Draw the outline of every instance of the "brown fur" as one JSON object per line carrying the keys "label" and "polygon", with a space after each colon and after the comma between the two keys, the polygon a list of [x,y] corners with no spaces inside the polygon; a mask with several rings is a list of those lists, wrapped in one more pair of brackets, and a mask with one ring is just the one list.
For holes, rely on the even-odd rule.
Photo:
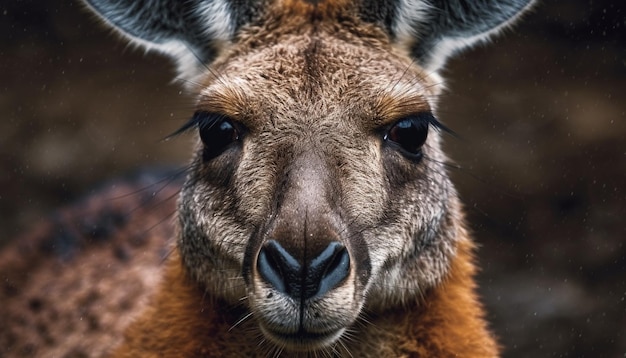
{"label": "brown fur", "polygon": [[[146,188],[146,183],[124,183],[115,189],[98,193],[80,204],[62,211],[63,220],[43,223],[2,253],[0,271],[3,281],[0,315],[2,322],[11,322],[0,329],[1,357],[66,356],[100,356],[121,341],[121,334],[126,330],[126,343],[111,355],[117,357],[224,357],[263,356],[274,349],[266,345],[251,318],[239,321],[248,314],[244,306],[232,306],[206,292],[185,274],[177,251],[173,252],[162,270],[163,255],[169,252],[168,235],[172,230],[168,220],[158,224],[172,209],[173,201],[165,201],[178,186],[172,185],[151,200],[140,198],[141,194],[126,195]],[[474,290],[473,246],[465,230],[461,230],[457,257],[453,260],[449,275],[441,286],[427,293],[423,300],[410,303],[403,307],[366,315],[350,329],[347,339],[335,348],[339,353],[348,350],[353,356],[390,357],[420,357],[437,356],[488,357],[497,355],[497,349],[484,321]],[[50,255],[48,242],[58,233],[60,227],[75,231],[76,223],[114,213],[128,215],[128,208],[139,208],[102,243],[93,243],[93,232],[79,235],[86,243],[72,258],[61,259]],[[157,291],[158,295],[149,299],[150,307],[127,328],[133,317],[138,315],[151,293]],[[42,293],[42,282],[48,282],[49,288]],[[157,230],[148,229],[158,223]]]}
{"label": "brown fur", "polygon": [[144,307],[147,297],[153,293],[160,279],[160,266],[170,249],[174,232],[171,217],[175,207],[174,196],[180,184],[155,183],[149,175],[138,179],[115,183],[74,205],[55,213],[51,219],[34,227],[32,232],[16,239],[13,244],[0,252],[0,357],[31,357],[100,356],[120,342],[122,333],[128,324]]}
{"label": "brown fur", "polygon": [[[422,299],[410,302],[402,307],[397,307],[373,314],[366,314],[364,318],[349,329],[348,337],[328,351],[342,356],[365,357],[454,357],[481,358],[498,356],[498,350],[493,337],[486,328],[483,314],[475,294],[473,254],[473,245],[465,230],[461,229],[457,255],[453,261],[449,273],[442,284],[426,293]],[[217,299],[211,293],[206,292],[187,276],[176,253],[169,261],[161,287],[150,308],[127,330],[125,345],[119,348],[113,356],[118,357],[258,357],[271,356],[281,351],[267,344],[243,305],[236,307]],[[310,355],[282,352],[281,357],[304,357]]]}
{"label": "brown fur", "polygon": [[[178,205],[178,233],[169,224],[138,234],[137,227],[150,226],[163,208],[132,210],[127,223],[117,225],[104,244],[79,235],[80,254],[59,265],[57,257],[44,257],[41,266],[28,266],[32,251],[19,263],[10,257],[20,253],[20,247],[5,252],[3,272],[11,300],[1,317],[18,323],[2,337],[13,354],[38,352],[73,353],[72,349],[97,356],[121,342],[112,356],[127,357],[353,356],[374,357],[496,357],[499,352],[475,293],[473,250],[455,190],[445,171],[446,157],[441,148],[441,134],[428,123],[419,159],[406,153],[384,136],[397,123],[435,112],[441,86],[439,77],[415,64],[407,48],[397,45],[380,26],[360,20],[353,2],[277,0],[254,22],[239,30],[236,39],[220,52],[208,71],[196,83],[197,111],[225,116],[232,128],[245,128],[215,156],[204,157],[212,143],[198,143]],[[327,290],[296,294],[279,286],[291,278],[310,280],[308,269],[324,249],[336,247],[348,256],[347,270]],[[269,243],[278,243],[302,268],[273,281],[260,263]],[[118,213],[134,201],[129,197],[110,201],[111,192],[92,197],[84,218],[101,217],[106,207]],[[26,240],[27,247],[52,236],[56,229],[75,232],[80,209],[70,209],[59,223]],[[30,297],[42,288],[68,297],[67,301],[50,300],[43,315],[39,296],[27,308],[19,297]],[[62,329],[48,321],[40,328],[42,316],[59,311],[70,316],[67,340],[59,345]],[[158,263],[172,236],[178,244],[162,270]],[[136,249],[126,248],[147,232],[148,242]],[[305,281],[317,290],[321,282]],[[20,274],[16,269],[28,269],[29,275]],[[326,265],[320,271],[337,269]],[[18,286],[23,292],[10,292]]]}
{"label": "brown fur", "polygon": [[281,0],[276,2],[276,9],[273,11],[311,18],[326,18],[335,17],[338,13],[343,11],[350,6],[354,6],[353,2],[342,0]]}

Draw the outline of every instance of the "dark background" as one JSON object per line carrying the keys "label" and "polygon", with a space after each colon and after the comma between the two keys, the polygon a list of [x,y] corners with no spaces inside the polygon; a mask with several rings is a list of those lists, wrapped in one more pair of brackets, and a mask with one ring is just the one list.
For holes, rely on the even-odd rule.
{"label": "dark background", "polygon": [[[626,357],[626,158],[626,8],[619,0],[579,1],[545,1],[520,24],[488,46],[477,48],[452,60],[444,73],[450,89],[441,101],[440,119],[460,135],[459,139],[447,137],[447,151],[462,168],[451,171],[467,209],[471,225],[479,244],[480,286],[490,317],[509,357]],[[167,60],[129,47],[98,24],[74,1],[10,1],[0,4],[0,200],[0,246],[48,215],[52,210],[90,192],[96,184],[142,167],[167,163],[182,166],[188,158],[189,136],[166,142],[159,140],[181,125],[191,113],[192,101],[171,81],[175,72]]]}

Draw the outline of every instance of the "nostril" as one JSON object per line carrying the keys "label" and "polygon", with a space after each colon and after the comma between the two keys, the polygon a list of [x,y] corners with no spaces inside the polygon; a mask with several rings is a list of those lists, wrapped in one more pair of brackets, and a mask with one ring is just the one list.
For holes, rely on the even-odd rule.
{"label": "nostril", "polygon": [[296,282],[300,280],[300,263],[292,256],[276,241],[270,240],[260,250],[257,261],[257,267],[261,276],[278,291],[287,294],[291,295],[293,286],[292,282]]}
{"label": "nostril", "polygon": [[334,288],[344,280],[348,275],[350,271],[350,258],[347,249],[341,244],[337,242],[333,242],[317,257],[311,261],[308,272],[308,281],[317,283],[316,285],[307,287],[306,298],[322,296]]}
{"label": "nostril", "polygon": [[336,287],[347,277],[350,271],[350,259],[347,249],[340,242],[332,242],[319,254],[303,267],[288,251],[275,240],[270,240],[260,250],[257,260],[257,269],[262,278],[276,290],[295,299],[308,299],[322,296]]}

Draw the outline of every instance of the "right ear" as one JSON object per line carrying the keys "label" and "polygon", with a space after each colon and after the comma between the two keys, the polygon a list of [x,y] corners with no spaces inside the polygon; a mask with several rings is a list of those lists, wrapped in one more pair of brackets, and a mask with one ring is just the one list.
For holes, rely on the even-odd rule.
{"label": "right ear", "polygon": [[465,49],[488,40],[512,24],[524,13],[530,9],[537,0],[361,0],[363,4],[362,15],[368,21],[379,23],[399,46],[406,48],[420,66],[430,72],[435,72],[441,69],[448,58]]}
{"label": "right ear", "polygon": [[92,11],[99,15],[104,21],[134,43],[149,50],[156,50],[175,59],[177,63],[180,77],[189,79],[202,72],[204,64],[209,63],[223,44],[230,41],[239,27],[249,22],[257,14],[254,5],[247,5],[245,1],[211,0],[84,0]]}

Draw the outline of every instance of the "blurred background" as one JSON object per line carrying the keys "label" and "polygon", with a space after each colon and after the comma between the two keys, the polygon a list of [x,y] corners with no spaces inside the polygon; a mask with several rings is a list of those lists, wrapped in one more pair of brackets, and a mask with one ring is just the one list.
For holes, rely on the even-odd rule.
{"label": "blurred background", "polygon": [[[441,102],[439,118],[461,136],[457,138],[447,137],[446,148],[460,168],[451,172],[466,205],[472,229],[479,244],[480,287],[492,324],[506,349],[505,357],[626,357],[626,85],[626,7],[617,0],[546,1],[540,5],[516,27],[490,44],[467,52],[451,61],[445,72],[449,89]],[[194,102],[173,83],[174,69],[167,60],[129,47],[105,29],[75,1],[8,1],[0,4],[0,214],[0,247],[53,211],[92,191],[97,184],[143,167],[166,164],[181,166],[187,161],[190,137],[160,141],[190,116]]]}

